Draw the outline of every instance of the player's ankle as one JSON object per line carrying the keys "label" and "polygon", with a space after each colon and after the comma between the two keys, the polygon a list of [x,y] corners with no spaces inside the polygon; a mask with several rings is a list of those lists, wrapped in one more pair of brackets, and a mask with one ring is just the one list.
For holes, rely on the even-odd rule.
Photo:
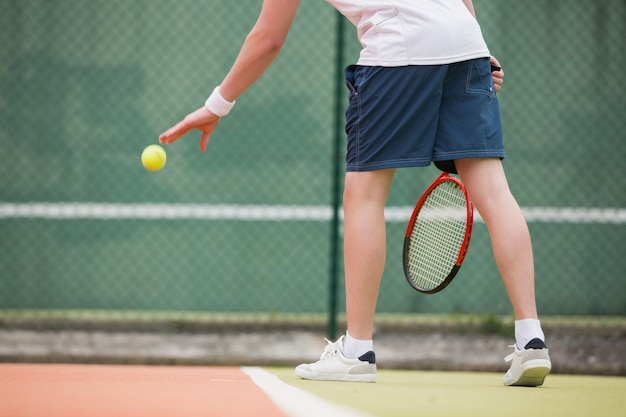
{"label": "player's ankle", "polygon": [[530,319],[515,320],[515,334],[516,344],[519,349],[523,349],[528,343],[530,341],[534,339],[539,339],[545,342],[545,336],[542,330],[540,322],[538,319],[528,318]]}
{"label": "player's ankle", "polygon": [[346,358],[354,359],[358,358],[364,354],[368,352],[373,350],[373,340],[362,340],[353,338],[347,331],[344,340],[343,345],[342,352]]}

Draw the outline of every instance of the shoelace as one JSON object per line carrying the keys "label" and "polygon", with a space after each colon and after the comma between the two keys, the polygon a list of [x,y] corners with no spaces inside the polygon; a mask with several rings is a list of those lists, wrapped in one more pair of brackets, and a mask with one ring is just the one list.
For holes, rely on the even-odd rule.
{"label": "shoelace", "polygon": [[326,346],[320,358],[322,360],[331,357],[336,356],[336,355],[339,350],[339,349],[336,342],[333,342],[325,338],[328,344]]}
{"label": "shoelace", "polygon": [[504,362],[509,362],[513,360],[514,357],[517,350],[517,348],[515,344],[507,346],[510,348],[514,348],[514,352],[506,356],[504,360],[506,361]]}

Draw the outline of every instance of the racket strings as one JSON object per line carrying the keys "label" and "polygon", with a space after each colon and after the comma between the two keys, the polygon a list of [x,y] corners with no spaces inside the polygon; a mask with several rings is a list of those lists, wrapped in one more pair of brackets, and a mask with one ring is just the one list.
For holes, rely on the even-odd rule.
{"label": "racket strings", "polygon": [[448,276],[456,264],[462,246],[466,236],[467,218],[467,204],[464,192],[453,182],[444,182],[434,188],[427,198],[419,212],[410,235],[408,251],[408,267],[411,279],[417,287],[428,290],[438,287]]}

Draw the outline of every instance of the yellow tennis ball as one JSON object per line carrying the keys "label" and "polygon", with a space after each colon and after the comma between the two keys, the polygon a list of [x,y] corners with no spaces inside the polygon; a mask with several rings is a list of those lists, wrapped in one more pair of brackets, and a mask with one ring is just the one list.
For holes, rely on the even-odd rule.
{"label": "yellow tennis ball", "polygon": [[157,171],[163,168],[166,162],[166,155],[165,151],[161,146],[152,144],[146,147],[142,153],[141,157],[142,163],[145,168],[150,171]]}

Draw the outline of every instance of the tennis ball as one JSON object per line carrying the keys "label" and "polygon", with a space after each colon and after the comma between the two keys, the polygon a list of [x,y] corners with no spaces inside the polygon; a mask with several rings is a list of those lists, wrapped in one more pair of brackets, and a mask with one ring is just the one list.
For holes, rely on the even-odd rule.
{"label": "tennis ball", "polygon": [[142,153],[141,158],[142,163],[145,168],[150,171],[157,171],[161,169],[165,166],[166,160],[166,155],[165,151],[161,146],[153,144],[146,147]]}

